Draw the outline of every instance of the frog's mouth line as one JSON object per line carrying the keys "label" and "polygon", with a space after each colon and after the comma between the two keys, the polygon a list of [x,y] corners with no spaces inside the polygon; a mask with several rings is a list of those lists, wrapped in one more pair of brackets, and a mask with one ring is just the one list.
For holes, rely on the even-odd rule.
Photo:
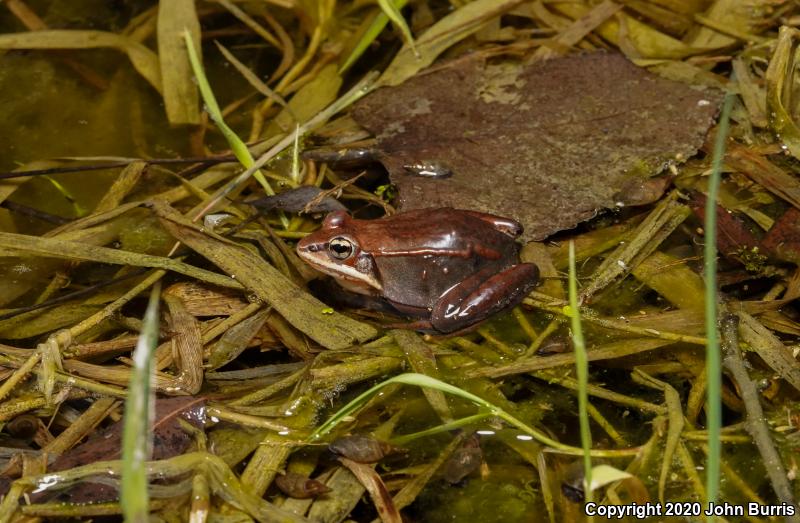
{"label": "frog's mouth line", "polygon": [[366,284],[370,287],[379,291],[383,291],[383,287],[379,281],[367,274],[363,273],[348,265],[333,263],[304,252],[299,252],[300,257],[306,262],[314,268],[322,272],[335,278],[359,284]]}

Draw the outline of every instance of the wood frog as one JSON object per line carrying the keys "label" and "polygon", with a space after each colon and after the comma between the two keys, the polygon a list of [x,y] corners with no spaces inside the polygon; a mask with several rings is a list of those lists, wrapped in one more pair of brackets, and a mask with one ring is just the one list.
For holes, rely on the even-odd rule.
{"label": "wood frog", "polygon": [[342,210],[327,215],[320,229],[301,240],[297,246],[298,255],[316,269],[334,277],[338,284],[352,292],[380,298],[400,314],[418,320],[406,326],[422,331],[441,334],[452,334],[473,328],[495,313],[518,304],[538,283],[539,273],[537,265],[519,262],[516,238],[522,231],[521,225],[514,220],[473,211],[448,208],[437,208],[411,211],[375,220],[354,219]]}

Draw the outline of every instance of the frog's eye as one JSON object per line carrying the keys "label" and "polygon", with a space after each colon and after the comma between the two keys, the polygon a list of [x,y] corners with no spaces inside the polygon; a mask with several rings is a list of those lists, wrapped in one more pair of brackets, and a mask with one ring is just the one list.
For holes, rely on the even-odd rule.
{"label": "frog's eye", "polygon": [[343,260],[349,257],[353,254],[354,248],[352,242],[346,238],[338,237],[331,240],[329,244],[329,250],[332,256],[337,259]]}

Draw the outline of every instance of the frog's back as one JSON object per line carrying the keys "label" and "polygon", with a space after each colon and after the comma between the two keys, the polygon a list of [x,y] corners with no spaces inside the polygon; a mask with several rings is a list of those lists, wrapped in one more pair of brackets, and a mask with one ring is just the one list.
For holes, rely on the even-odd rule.
{"label": "frog's back", "polygon": [[451,209],[429,209],[405,213],[379,220],[360,222],[359,227],[359,240],[363,248],[372,254],[376,269],[383,287],[382,296],[394,303],[423,308],[431,308],[445,292],[476,272],[486,269],[492,274],[518,262],[518,246],[513,237],[500,231],[490,223],[468,212]]}
{"label": "frog's back", "polygon": [[[449,208],[415,210],[376,220],[358,220],[359,242],[363,249],[377,256],[398,256],[413,255],[425,252],[436,255],[449,256],[471,256],[476,248],[494,250],[499,257],[507,255],[510,246],[516,253],[516,243],[513,237],[500,232],[490,223],[479,218],[472,212]],[[489,251],[485,251],[485,256],[493,256]]]}

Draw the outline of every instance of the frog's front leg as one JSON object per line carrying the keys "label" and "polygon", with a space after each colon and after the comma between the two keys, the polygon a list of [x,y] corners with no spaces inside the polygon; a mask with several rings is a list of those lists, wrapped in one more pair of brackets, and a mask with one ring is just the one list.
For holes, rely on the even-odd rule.
{"label": "frog's front leg", "polygon": [[491,274],[491,269],[485,269],[470,276],[444,293],[435,305],[431,313],[431,324],[438,331],[445,334],[461,330],[481,322],[497,312],[516,305],[539,283],[539,268],[534,264],[525,263],[511,266],[499,273]]}

